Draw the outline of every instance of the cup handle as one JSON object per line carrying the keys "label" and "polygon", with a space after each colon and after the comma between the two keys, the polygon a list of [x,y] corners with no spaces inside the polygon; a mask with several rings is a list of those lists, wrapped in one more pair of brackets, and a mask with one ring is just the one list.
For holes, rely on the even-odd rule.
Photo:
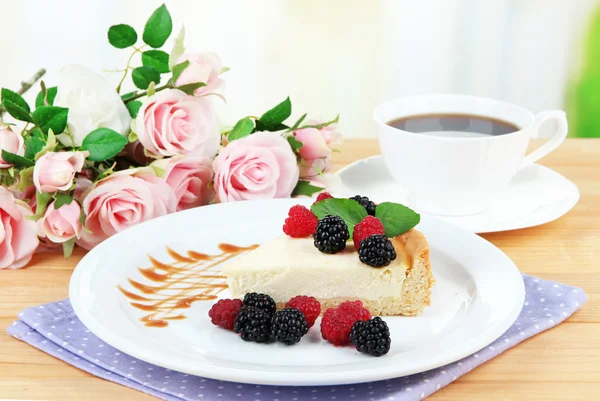
{"label": "cup handle", "polygon": [[526,167],[534,163],[558,147],[566,138],[568,131],[568,124],[565,111],[559,110],[553,110],[551,111],[545,111],[537,114],[535,120],[536,120],[532,139],[537,138],[541,125],[550,120],[555,120],[557,125],[556,129],[549,141],[536,150],[523,158],[520,168]]}

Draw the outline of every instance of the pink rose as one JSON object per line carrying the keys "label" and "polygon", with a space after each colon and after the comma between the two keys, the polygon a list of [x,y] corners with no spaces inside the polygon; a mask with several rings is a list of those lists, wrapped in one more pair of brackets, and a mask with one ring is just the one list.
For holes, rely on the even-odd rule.
{"label": "pink rose", "polygon": [[66,204],[55,210],[54,202],[49,205],[43,217],[37,221],[37,232],[40,237],[46,238],[55,243],[63,243],[74,237],[78,239],[81,237],[82,228],[82,224],[80,220],[81,212],[81,208],[76,201],[72,201],[70,204]]}
{"label": "pink rose", "polygon": [[14,198],[13,194],[3,187],[0,187],[0,269],[8,268],[15,269],[25,266],[31,259],[39,243],[36,233],[35,222],[26,218],[25,216],[31,216],[32,212],[28,205],[21,201]]}
{"label": "pink rose", "polygon": [[74,190],[74,199],[78,200],[78,201],[83,199],[87,190],[93,186],[93,182],[88,178],[82,174],[79,175],[78,175],[76,184]]}
{"label": "pink rose", "polygon": [[[23,139],[21,135],[13,131],[10,126],[0,126],[0,149],[22,156],[24,155],[24,143]],[[1,152],[0,154],[0,168],[8,168],[14,166],[10,163],[8,163],[2,159]]]}
{"label": "pink rose", "polygon": [[163,159],[153,163],[154,166],[164,169],[164,173],[163,178],[174,191],[177,201],[177,210],[183,210],[194,207],[205,205],[214,197],[214,190],[209,187],[213,177],[212,161],[205,157],[189,154],[176,156],[169,159]]}
{"label": "pink rose", "polygon": [[[293,134],[296,139],[304,144],[298,151],[302,159],[300,163],[301,167],[300,177],[306,177],[315,176],[327,171],[332,167],[330,159],[334,147],[339,144],[341,140],[341,136],[337,131],[337,124],[330,124],[330,125],[319,129],[315,128],[304,128],[296,130]],[[317,125],[321,123],[320,121],[310,121],[308,125]]]}
{"label": "pink rose", "polygon": [[82,170],[86,156],[86,152],[48,152],[42,156],[36,161],[33,173],[33,181],[36,188],[39,192],[45,193],[52,193],[58,191],[65,191],[71,188],[76,173]]}
{"label": "pink rose", "polygon": [[178,90],[172,89],[162,91],[147,99],[139,111],[136,121],[136,134],[146,150],[157,156],[170,156],[195,151],[206,157],[213,157],[217,152],[220,140],[220,136],[217,115],[209,98],[196,98]]}
{"label": "pink rose", "polygon": [[218,77],[222,70],[222,64],[220,58],[214,53],[201,53],[199,54],[183,54],[177,59],[176,64],[182,63],[186,61],[190,62],[176,81],[176,86],[180,86],[195,83],[201,82],[206,84],[206,86],[196,89],[193,95],[199,96],[213,92],[224,87],[224,80]]}
{"label": "pink rose", "polygon": [[77,243],[86,249],[91,249],[106,238],[147,220],[174,212],[177,205],[176,197],[172,190],[163,179],[156,176],[152,168],[147,167],[120,171],[101,180],[86,195],[82,205],[86,217],[85,226],[90,232],[83,230],[81,239]]}
{"label": "pink rose", "polygon": [[243,200],[281,198],[290,196],[298,181],[299,173],[296,158],[288,142],[280,134],[272,132],[258,132],[249,136],[233,141],[221,151],[213,163],[215,174],[214,184],[219,200],[223,202]]}

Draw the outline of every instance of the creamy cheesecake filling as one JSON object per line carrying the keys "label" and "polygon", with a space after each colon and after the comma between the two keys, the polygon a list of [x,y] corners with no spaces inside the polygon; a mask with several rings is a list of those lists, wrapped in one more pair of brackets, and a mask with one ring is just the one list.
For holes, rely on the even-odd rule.
{"label": "creamy cheesecake filling", "polygon": [[394,241],[398,256],[388,267],[374,268],[360,262],[358,254],[350,242],[345,251],[332,255],[321,253],[314,247],[312,238],[298,239],[282,236],[241,257],[235,259],[223,266],[223,272],[227,277],[227,281],[234,297],[242,297],[246,293],[252,291],[269,294],[278,302],[284,302],[299,294],[313,296],[320,299],[343,298],[378,300],[391,297],[400,299],[403,285],[409,263],[406,252]]}

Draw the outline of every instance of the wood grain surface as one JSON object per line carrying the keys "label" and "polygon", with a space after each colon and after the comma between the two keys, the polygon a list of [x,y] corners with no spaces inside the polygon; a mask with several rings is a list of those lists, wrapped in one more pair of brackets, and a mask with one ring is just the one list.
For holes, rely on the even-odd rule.
{"label": "wood grain surface", "polygon": [[[600,400],[600,237],[600,139],[568,139],[560,148],[542,160],[541,164],[548,166],[574,182],[580,188],[581,200],[575,208],[559,220],[534,228],[482,235],[503,250],[525,273],[582,287],[588,293],[589,301],[582,309],[561,325],[532,338],[502,354],[431,396],[429,400],[458,401],[504,401],[513,400],[544,401],[587,401]],[[0,399],[85,401],[106,400],[151,400],[155,398],[93,376],[73,367],[7,335],[4,329],[10,325],[19,311],[31,306],[67,298],[69,278],[74,267],[84,254],[83,250],[77,249],[69,260],[65,260],[60,253],[38,253],[27,268],[13,271],[0,271],[0,387]],[[337,167],[379,153],[377,141],[370,140],[348,140],[343,144],[341,153],[334,154]]]}

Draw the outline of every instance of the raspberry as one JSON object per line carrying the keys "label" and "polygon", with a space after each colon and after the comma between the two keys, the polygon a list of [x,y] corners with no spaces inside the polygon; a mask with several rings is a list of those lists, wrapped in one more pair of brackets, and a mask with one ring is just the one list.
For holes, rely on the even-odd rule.
{"label": "raspberry", "polygon": [[228,330],[233,330],[235,320],[242,306],[242,301],[238,299],[221,299],[212,306],[208,314],[213,324]]}
{"label": "raspberry", "polygon": [[326,192],[321,192],[317,197],[314,203],[312,204],[319,202],[323,200],[328,199],[334,198],[330,193]]}
{"label": "raspberry", "polygon": [[397,255],[394,247],[390,240],[384,235],[373,235],[368,237],[360,242],[360,248],[358,252],[360,261],[372,267],[383,267],[388,265],[397,258]]}
{"label": "raspberry", "polygon": [[352,238],[354,243],[355,248],[358,250],[360,247],[360,242],[368,237],[372,235],[379,234],[384,234],[385,232],[383,223],[377,218],[369,215],[363,219],[360,223],[355,226]]}
{"label": "raspberry", "polygon": [[362,301],[347,301],[342,303],[335,308],[328,308],[323,317],[321,323],[321,333],[323,338],[335,345],[345,345],[350,343],[349,335],[354,324],[358,321],[365,321],[371,318],[370,312],[362,306]]}
{"label": "raspberry", "polygon": [[314,234],[318,223],[318,219],[307,207],[300,205],[296,205],[289,209],[288,215],[283,226],[283,231],[288,235],[295,238],[299,238],[308,237]]}
{"label": "raspberry", "polygon": [[296,296],[286,303],[286,308],[294,308],[300,310],[304,315],[308,324],[308,328],[312,327],[319,316],[321,311],[321,306],[319,302],[316,298],[309,296]]}

